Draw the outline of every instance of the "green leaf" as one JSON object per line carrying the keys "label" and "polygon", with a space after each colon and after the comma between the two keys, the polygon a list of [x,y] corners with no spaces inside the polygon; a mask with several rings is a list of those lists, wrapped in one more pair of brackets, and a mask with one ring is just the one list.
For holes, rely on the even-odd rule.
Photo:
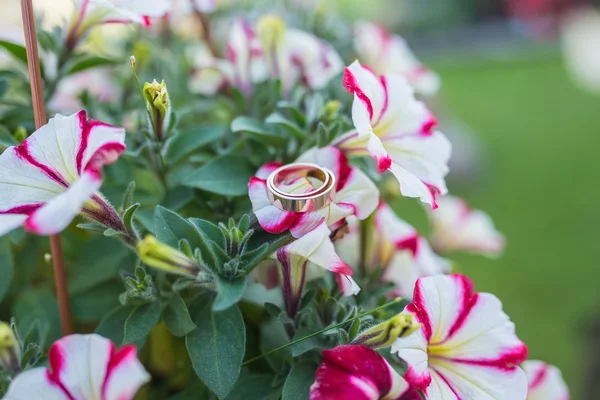
{"label": "green leaf", "polygon": [[[311,350],[316,349],[321,349],[327,347],[327,343],[319,336],[315,336],[308,339],[302,341],[292,346],[292,355],[295,357],[299,356]],[[307,328],[299,328],[294,336],[294,340],[296,340],[314,333],[315,329]]]}
{"label": "green leaf", "polygon": [[243,277],[232,280],[228,280],[221,277],[216,278],[217,296],[213,304],[213,311],[222,311],[227,309],[238,302],[242,297],[245,291],[248,280],[247,277]]}
{"label": "green leaf", "polygon": [[0,79],[0,98],[4,96],[8,90],[10,85],[8,80],[2,79]]}
{"label": "green leaf", "polygon": [[189,400],[210,399],[211,395],[209,391],[203,383],[198,381],[191,385],[187,387],[182,391],[168,398],[168,400]]}
{"label": "green leaf", "polygon": [[225,196],[238,196],[247,195],[248,191],[248,184],[250,179],[254,173],[254,169],[250,164],[245,157],[238,155],[225,155],[211,161],[192,172],[189,177],[181,182],[183,185],[192,187]]}
{"label": "green leaf", "polygon": [[7,128],[0,126],[0,146],[5,147],[15,146],[19,144],[17,141]]}
{"label": "green leaf", "polygon": [[290,133],[298,139],[302,140],[306,139],[307,135],[305,131],[292,121],[288,120],[287,118],[282,115],[278,113],[273,113],[266,118],[265,122],[276,125],[280,126]]}
{"label": "green leaf", "polygon": [[207,239],[215,243],[221,247],[225,247],[225,237],[222,232],[217,225],[205,220],[197,218],[191,218],[187,220]]}
{"label": "green leaf", "polygon": [[197,314],[195,320],[198,327],[186,336],[186,346],[196,373],[209,389],[216,394],[219,399],[225,399],[234,387],[240,373],[242,360],[245,352],[245,325],[238,307],[232,307],[222,312],[214,313],[211,304],[207,302]]}
{"label": "green leaf", "polygon": [[286,138],[281,136],[274,132],[260,120],[250,117],[242,116],[232,120],[231,127],[232,132],[242,132],[262,143],[277,145],[281,145],[286,142]]}
{"label": "green leaf", "polygon": [[48,289],[32,289],[22,292],[13,305],[13,314],[16,319],[19,335],[24,337],[34,322],[38,320],[42,331],[47,332],[45,339],[46,343],[51,343],[59,338],[61,334],[59,315],[57,301],[55,295]]}
{"label": "green leaf", "polygon": [[27,65],[27,58],[26,51],[25,47],[17,44],[2,40],[0,40],[0,47],[4,48],[8,52],[17,59]]}
{"label": "green leaf", "polygon": [[284,385],[282,396],[282,400],[305,400],[309,398],[309,390],[315,378],[315,374],[317,367],[315,364],[307,361],[303,361],[295,365],[290,372]]}
{"label": "green leaf", "polygon": [[157,206],[154,213],[154,233],[158,240],[174,248],[178,248],[179,240],[182,239],[187,239],[190,244],[193,248],[203,247],[201,242],[203,239],[195,228],[185,219],[176,213],[161,206]]}
{"label": "green leaf", "polygon": [[171,165],[179,161],[195,152],[199,149],[207,145],[212,144],[219,140],[226,132],[226,126],[222,125],[206,125],[192,128],[179,133],[168,140],[165,146],[164,155],[167,162]]}
{"label": "green leaf", "polygon": [[40,46],[45,50],[50,52],[54,52],[57,48],[56,44],[56,40],[52,33],[45,31],[38,31],[37,34],[37,39]]}
{"label": "green leaf", "polygon": [[13,277],[14,265],[9,238],[4,238],[0,238],[0,303],[1,303],[9,289]]}
{"label": "green leaf", "polygon": [[85,291],[71,297],[71,311],[74,320],[87,323],[94,323],[101,319],[105,315],[107,310],[113,309],[119,305],[119,296],[123,290],[122,282],[113,281],[115,282],[107,282],[101,285],[93,287]]}
{"label": "green leaf", "polygon": [[128,185],[125,192],[123,196],[122,207],[120,207],[124,210],[128,209],[133,203],[133,199],[135,191],[135,181],[131,181]]}
{"label": "green leaf", "polygon": [[98,334],[109,339],[118,345],[123,344],[125,325],[127,320],[135,308],[134,306],[128,306],[124,307],[119,307],[114,309],[106,315],[100,322],[95,331]]}
{"label": "green leaf", "polygon": [[147,336],[154,327],[159,321],[161,313],[161,308],[159,303],[150,303],[146,304],[140,305],[133,310],[127,319],[125,324],[123,344],[135,343],[140,349],[145,342]]}
{"label": "green leaf", "polygon": [[241,376],[231,393],[228,395],[226,400],[279,400],[281,389],[273,386],[274,377],[266,374],[258,374],[246,373]]}
{"label": "green leaf", "polygon": [[81,57],[71,64],[66,73],[66,75],[69,75],[89,69],[102,66],[113,65],[117,63],[115,60],[109,59],[103,57],[95,56],[85,56]]}
{"label": "green leaf", "polygon": [[196,328],[196,324],[191,319],[187,306],[179,294],[175,294],[169,301],[163,313],[163,320],[171,333],[175,336],[179,337],[184,336]]}

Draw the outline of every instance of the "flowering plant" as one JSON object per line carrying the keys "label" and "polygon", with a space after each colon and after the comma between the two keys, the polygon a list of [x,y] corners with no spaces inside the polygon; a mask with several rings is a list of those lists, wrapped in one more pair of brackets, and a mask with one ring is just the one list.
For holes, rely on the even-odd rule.
{"label": "flowering plant", "polygon": [[[441,79],[419,62],[403,39],[370,22],[360,22],[351,30],[332,17],[293,3],[294,12],[262,13],[224,2],[196,0],[184,5],[166,0],[77,0],[71,21],[51,31],[38,30],[41,65],[36,64],[19,43],[0,41],[0,46],[13,57],[0,73],[0,317],[10,322],[0,324],[0,393],[3,399],[111,400],[212,398],[225,399],[506,399],[569,398],[559,370],[540,361],[527,361],[528,352],[496,295],[477,292],[469,278],[454,272],[449,250],[497,256],[506,242],[487,214],[446,193],[451,145],[429,106]],[[298,163],[327,173],[326,177],[290,176],[277,181],[277,189],[294,199],[329,190],[322,206],[302,210],[288,209],[274,201],[271,179],[284,166]],[[420,199],[432,225],[430,234],[417,231],[391,204],[399,196]],[[36,128],[39,105],[29,99],[27,61],[40,70],[49,120]],[[63,246],[49,248],[43,235],[61,235]]]}

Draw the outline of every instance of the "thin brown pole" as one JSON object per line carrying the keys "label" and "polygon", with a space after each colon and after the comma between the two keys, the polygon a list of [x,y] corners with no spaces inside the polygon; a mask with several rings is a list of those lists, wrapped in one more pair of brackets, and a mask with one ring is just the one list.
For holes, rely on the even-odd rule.
{"label": "thin brown pole", "polygon": [[[21,6],[29,74],[33,109],[36,129],[38,129],[47,123],[38,50],[34,15],[33,11],[32,0],[21,0]],[[65,267],[60,234],[50,235],[51,250],[61,325],[63,335],[68,335],[73,332],[71,315],[68,294]]]}

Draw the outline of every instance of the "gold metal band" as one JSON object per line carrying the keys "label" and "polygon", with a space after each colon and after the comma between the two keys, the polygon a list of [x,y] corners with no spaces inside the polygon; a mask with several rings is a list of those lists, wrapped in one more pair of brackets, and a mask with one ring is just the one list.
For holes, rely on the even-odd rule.
{"label": "gold metal band", "polygon": [[[335,176],[330,170],[311,163],[293,163],[281,167],[271,173],[267,180],[267,186],[269,198],[272,204],[283,210],[297,212],[307,212],[316,210],[325,207],[331,203],[335,194]],[[277,187],[285,181],[311,177],[319,180],[323,183],[319,187],[305,193],[298,194],[285,193]]]}

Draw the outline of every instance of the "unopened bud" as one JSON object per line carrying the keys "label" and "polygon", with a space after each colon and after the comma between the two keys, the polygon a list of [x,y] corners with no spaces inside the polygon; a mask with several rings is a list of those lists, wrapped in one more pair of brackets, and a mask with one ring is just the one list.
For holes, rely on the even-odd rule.
{"label": "unopened bud", "polygon": [[265,50],[268,51],[275,49],[283,42],[285,31],[285,23],[281,18],[275,15],[269,14],[260,18],[257,24],[257,31],[262,45]]}
{"label": "unopened bud", "polygon": [[337,114],[341,106],[341,102],[337,100],[329,100],[324,106],[323,110],[323,114],[324,120],[328,121],[334,118]]}
{"label": "unopened bud", "polygon": [[154,129],[156,136],[159,141],[162,141],[167,130],[168,129],[171,107],[166,85],[164,79],[160,84],[155,80],[151,83],[146,82],[144,85],[143,92],[146,101],[146,105],[151,119],[152,128]]}
{"label": "unopened bud", "polygon": [[131,66],[134,67],[136,66],[136,60],[135,56],[131,55],[129,59],[130,61]]}
{"label": "unopened bud", "polygon": [[397,314],[396,316],[386,321],[366,330],[358,335],[352,344],[361,345],[374,349],[389,347],[399,338],[406,337],[413,333],[420,328],[420,325],[411,314]]}
{"label": "unopened bud", "polygon": [[138,255],[143,263],[151,267],[163,270],[168,272],[196,277],[200,271],[200,269],[196,262],[188,257],[183,253],[165,244],[158,241],[154,236],[148,235],[145,239],[139,242],[137,246]]}
{"label": "unopened bud", "polygon": [[4,322],[0,322],[0,368],[14,373],[19,371],[20,350],[20,346],[10,325]]}

